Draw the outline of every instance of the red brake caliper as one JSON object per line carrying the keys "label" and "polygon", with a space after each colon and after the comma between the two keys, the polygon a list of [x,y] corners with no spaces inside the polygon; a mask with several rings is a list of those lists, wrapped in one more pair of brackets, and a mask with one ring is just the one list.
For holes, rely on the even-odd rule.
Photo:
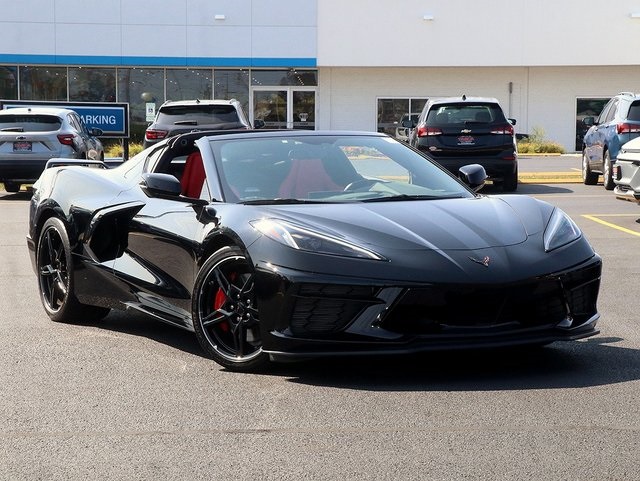
{"label": "red brake caliper", "polygon": [[[228,299],[222,288],[218,288],[214,300],[213,306],[214,310],[219,310],[225,304]],[[229,326],[228,321],[225,320],[219,324],[220,327],[223,332],[229,332]],[[230,283],[234,281],[236,276],[235,272],[229,276]]]}

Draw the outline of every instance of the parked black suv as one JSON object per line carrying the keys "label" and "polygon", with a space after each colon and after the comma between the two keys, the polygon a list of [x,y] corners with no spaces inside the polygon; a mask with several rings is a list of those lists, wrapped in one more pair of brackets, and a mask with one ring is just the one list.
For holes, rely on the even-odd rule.
{"label": "parked black suv", "polygon": [[410,145],[427,153],[440,164],[456,175],[461,166],[472,163],[483,165],[490,179],[501,185],[504,191],[515,191],[517,187],[518,168],[517,163],[517,151],[514,130],[515,120],[506,118],[497,100],[493,98],[475,97],[463,97],[454,97],[430,99],[425,105],[416,123],[409,121],[403,125],[408,128],[413,128],[409,140]]}
{"label": "parked black suv", "polygon": [[206,130],[251,129],[251,125],[246,116],[239,101],[234,99],[228,100],[197,100],[167,101],[161,105],[152,124],[146,130],[143,145],[146,148],[168,137],[193,131]]}

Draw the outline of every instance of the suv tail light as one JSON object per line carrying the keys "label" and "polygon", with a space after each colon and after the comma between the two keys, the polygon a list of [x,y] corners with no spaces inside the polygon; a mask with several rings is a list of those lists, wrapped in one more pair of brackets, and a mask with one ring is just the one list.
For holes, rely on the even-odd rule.
{"label": "suv tail light", "polygon": [[147,131],[146,129],[145,136],[146,140],[160,140],[164,139],[167,135],[168,133],[167,131],[159,130],[148,129]]}
{"label": "suv tail light", "polygon": [[512,125],[508,124],[506,125],[501,125],[493,127],[490,131],[491,134],[502,135],[513,135],[514,133],[514,129]]}
{"label": "suv tail light", "polygon": [[75,136],[72,134],[58,134],[57,137],[60,143],[64,145],[74,146],[74,138]]}
{"label": "suv tail light", "polygon": [[423,124],[422,124],[417,127],[417,137],[434,136],[440,135],[443,133],[441,129],[436,127],[429,127]]}
{"label": "suv tail light", "polygon": [[640,133],[640,125],[636,124],[622,123],[616,125],[618,135],[619,134],[620,134]]}

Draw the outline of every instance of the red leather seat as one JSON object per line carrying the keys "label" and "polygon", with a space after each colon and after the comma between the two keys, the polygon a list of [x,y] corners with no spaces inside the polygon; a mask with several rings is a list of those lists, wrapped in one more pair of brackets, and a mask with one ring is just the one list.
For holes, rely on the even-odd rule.
{"label": "red leather seat", "polygon": [[289,173],[282,183],[279,189],[278,196],[282,198],[308,198],[310,192],[337,191],[342,190],[344,186],[341,186],[334,182],[326,171],[321,159],[314,159],[305,158],[303,159],[292,159],[292,164]]}
{"label": "red leather seat", "polygon": [[183,174],[181,178],[181,192],[183,196],[194,198],[199,198],[201,194],[205,178],[205,172],[201,155],[199,151],[195,151],[187,157]]}

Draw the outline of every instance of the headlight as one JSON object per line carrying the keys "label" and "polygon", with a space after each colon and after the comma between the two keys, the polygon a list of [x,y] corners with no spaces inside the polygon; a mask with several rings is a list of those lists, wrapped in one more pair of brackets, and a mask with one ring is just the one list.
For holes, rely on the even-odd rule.
{"label": "headlight", "polygon": [[253,227],[266,236],[282,244],[295,249],[331,255],[361,258],[376,260],[384,260],[384,257],[368,249],[327,234],[317,232],[297,226],[285,221],[276,219],[263,219],[250,222]]}
{"label": "headlight", "polygon": [[549,252],[574,241],[581,237],[581,231],[573,221],[559,208],[555,208],[552,214],[544,233],[544,247],[546,252]]}

